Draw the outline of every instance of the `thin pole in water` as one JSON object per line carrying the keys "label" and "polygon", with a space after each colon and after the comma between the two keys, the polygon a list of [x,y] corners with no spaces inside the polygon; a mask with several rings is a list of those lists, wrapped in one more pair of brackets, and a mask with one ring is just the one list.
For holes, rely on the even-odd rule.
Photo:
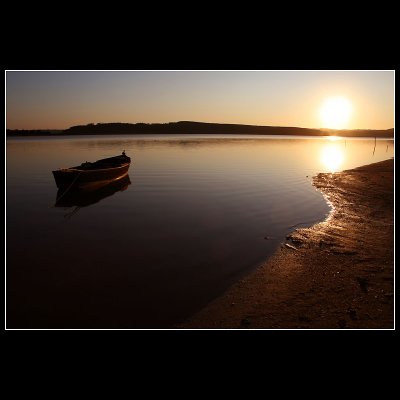
{"label": "thin pole in water", "polygon": [[376,135],[375,138],[375,142],[374,146],[373,155],[374,155],[376,147]]}
{"label": "thin pole in water", "polygon": [[[70,189],[78,178],[82,172],[83,171],[80,171],[73,181],[69,186],[56,200],[55,204],[57,204],[62,197],[64,197],[64,196]],[[52,206],[55,207],[55,206],[56,205]]]}

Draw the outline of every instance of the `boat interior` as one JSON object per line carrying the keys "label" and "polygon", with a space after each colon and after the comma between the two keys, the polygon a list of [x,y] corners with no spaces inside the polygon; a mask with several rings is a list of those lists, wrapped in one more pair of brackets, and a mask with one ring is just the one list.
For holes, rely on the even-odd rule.
{"label": "boat interior", "polygon": [[93,162],[87,162],[87,161],[78,166],[71,167],[71,169],[82,170],[102,169],[113,168],[120,166],[125,163],[127,163],[131,161],[129,156],[124,155],[120,155],[118,156],[113,157],[97,160],[99,161]]}

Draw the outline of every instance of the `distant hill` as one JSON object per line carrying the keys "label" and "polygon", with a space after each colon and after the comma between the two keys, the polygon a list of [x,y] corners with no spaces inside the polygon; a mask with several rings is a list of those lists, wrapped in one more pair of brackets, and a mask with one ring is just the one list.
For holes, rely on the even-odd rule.
{"label": "distant hill", "polygon": [[231,134],[254,135],[283,135],[306,136],[322,136],[331,135],[351,137],[371,137],[394,138],[394,129],[382,130],[340,130],[316,129],[293,127],[267,126],[210,123],[186,121],[162,123],[138,123],[134,124],[128,123],[100,123],[74,126],[64,130],[7,130],[7,135],[12,136],[60,135],[93,135],[136,134]]}

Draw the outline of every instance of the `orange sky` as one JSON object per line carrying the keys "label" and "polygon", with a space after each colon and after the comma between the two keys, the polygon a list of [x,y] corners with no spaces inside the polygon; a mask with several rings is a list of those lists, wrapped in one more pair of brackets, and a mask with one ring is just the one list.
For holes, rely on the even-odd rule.
{"label": "orange sky", "polygon": [[[63,129],[74,125],[101,122],[171,122],[185,120],[209,122],[317,128],[323,127],[357,129],[386,129],[394,127],[394,71],[81,71],[77,72],[71,71],[6,71],[6,125],[8,129]],[[343,98],[352,106],[345,113],[339,105],[324,111],[325,118],[321,118],[321,107],[327,98]]]}

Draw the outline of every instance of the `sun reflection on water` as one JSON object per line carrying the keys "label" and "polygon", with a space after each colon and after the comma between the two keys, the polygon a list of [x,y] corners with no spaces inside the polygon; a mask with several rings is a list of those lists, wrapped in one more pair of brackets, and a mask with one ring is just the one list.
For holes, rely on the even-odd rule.
{"label": "sun reflection on water", "polygon": [[329,135],[328,140],[332,141],[336,141],[340,139],[339,138],[338,136],[330,136]]}
{"label": "sun reflection on water", "polygon": [[321,155],[320,159],[325,168],[330,172],[337,172],[343,164],[344,160],[344,152],[342,147],[335,143],[330,143],[322,148]]}

